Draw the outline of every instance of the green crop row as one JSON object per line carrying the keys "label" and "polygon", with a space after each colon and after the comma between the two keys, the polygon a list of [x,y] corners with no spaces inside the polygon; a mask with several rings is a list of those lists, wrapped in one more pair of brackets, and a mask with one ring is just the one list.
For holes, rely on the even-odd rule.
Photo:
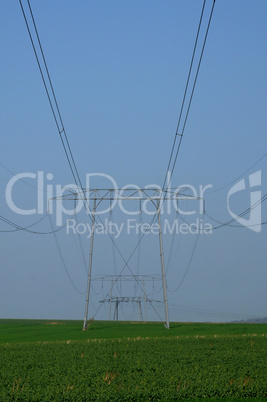
{"label": "green crop row", "polygon": [[229,323],[178,323],[170,322],[170,330],[166,330],[162,322],[146,322],[106,321],[94,321],[90,326],[88,331],[82,331],[83,326],[83,322],[79,321],[26,320],[0,320],[0,344],[5,343],[33,342],[50,341],[84,340],[97,338],[102,339],[118,339],[124,337],[136,338],[137,336],[146,337],[165,337],[205,335],[230,335],[267,334],[267,324]]}
{"label": "green crop row", "polygon": [[0,345],[0,400],[37,401],[84,401],[89,400],[108,401],[128,401],[171,400],[193,398],[267,398],[267,369],[266,336],[240,337],[208,337],[102,340],[8,344]]}

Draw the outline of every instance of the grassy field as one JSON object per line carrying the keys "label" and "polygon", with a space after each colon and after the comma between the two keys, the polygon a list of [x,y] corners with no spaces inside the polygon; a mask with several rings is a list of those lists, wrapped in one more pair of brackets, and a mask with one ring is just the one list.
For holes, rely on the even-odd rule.
{"label": "grassy field", "polygon": [[82,323],[78,321],[6,320],[0,320],[0,401],[164,401],[172,401],[180,399],[195,400],[208,399],[235,400],[244,399],[267,400],[267,324],[207,324],[173,323],[168,331],[161,323],[93,322],[88,331],[81,331]]}
{"label": "grassy field", "polygon": [[59,320],[55,321],[47,320],[0,320],[0,343],[27,342],[50,341],[82,340],[93,339],[109,339],[145,337],[170,337],[183,336],[206,335],[232,335],[255,334],[267,334],[267,324],[219,324],[197,323],[171,323],[168,331],[162,323],[154,322],[150,323],[134,322],[130,322],[96,321],[92,323],[87,331],[82,331],[83,322],[79,321],[63,321]]}

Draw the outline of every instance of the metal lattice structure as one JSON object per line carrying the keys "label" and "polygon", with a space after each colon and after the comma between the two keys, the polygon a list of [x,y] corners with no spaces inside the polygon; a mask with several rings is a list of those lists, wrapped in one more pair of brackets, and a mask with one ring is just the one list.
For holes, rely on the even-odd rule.
{"label": "metal lattice structure", "polygon": [[[96,222],[97,208],[101,202],[106,201],[110,202],[120,200],[133,200],[138,201],[141,203],[149,199],[155,207],[156,211],[159,229],[159,241],[161,268],[161,273],[163,293],[163,298],[165,313],[165,318],[166,322],[165,327],[169,329],[169,316],[168,309],[167,290],[165,270],[163,244],[161,222],[161,210],[164,202],[170,200],[175,200],[178,204],[178,200],[199,200],[203,198],[184,194],[182,193],[188,189],[184,187],[182,190],[178,188],[172,189],[170,188],[166,189],[154,188],[148,189],[132,188],[120,189],[116,188],[108,189],[66,189],[66,193],[59,197],[52,198],[55,200],[71,200],[75,202],[81,200],[83,201],[87,212],[90,216],[92,224],[89,261],[89,267],[87,285],[83,330],[87,329],[88,312],[91,280],[94,236],[94,231]],[[93,201],[93,209],[90,208],[90,201]],[[110,208],[112,208],[112,204],[110,204]],[[110,239],[115,243],[114,242],[113,238]]]}
{"label": "metal lattice structure", "polygon": [[143,321],[142,304],[143,302],[145,305],[145,312],[146,310],[146,303],[160,303],[162,302],[158,300],[154,300],[147,297],[125,296],[114,296],[112,297],[107,297],[103,300],[100,301],[100,303],[108,303],[110,304],[115,303],[114,315],[113,320],[119,321],[118,320],[118,313],[119,305],[122,303],[137,303],[139,312],[139,319]]}
{"label": "metal lattice structure", "polygon": [[[153,282],[153,289],[154,287],[154,283],[161,280],[160,276],[156,275],[127,275],[123,274],[117,275],[102,275],[98,274],[96,277],[91,279],[91,281],[101,281],[103,287],[103,282],[110,282],[111,284],[110,291],[105,299],[98,301],[101,303],[109,303],[109,321],[111,318],[111,307],[115,302],[115,307],[113,320],[118,319],[118,308],[120,303],[137,303],[139,312],[139,319],[143,320],[143,317],[141,303],[144,303],[145,309],[145,319],[147,322],[147,311],[146,306],[148,302],[149,304],[156,303],[160,303],[160,301],[147,297],[145,287],[145,282]],[[139,285],[144,296],[131,296],[133,297],[125,296],[113,296],[113,292],[114,286],[116,282],[135,282]]]}

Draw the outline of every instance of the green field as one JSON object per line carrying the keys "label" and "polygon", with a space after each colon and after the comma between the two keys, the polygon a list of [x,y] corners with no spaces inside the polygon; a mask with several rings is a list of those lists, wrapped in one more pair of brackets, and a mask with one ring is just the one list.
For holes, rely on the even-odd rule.
{"label": "green field", "polygon": [[267,397],[267,324],[192,324],[172,323],[170,330],[166,330],[160,323],[93,322],[88,331],[81,331],[82,323],[69,321],[11,320],[0,320],[0,401],[84,401],[88,400],[109,401],[140,401],[214,398],[219,399],[263,399]]}
{"label": "green field", "polygon": [[140,337],[144,338],[149,337],[170,337],[183,336],[206,335],[232,335],[255,334],[267,334],[267,324],[219,324],[197,323],[171,323],[168,331],[161,322],[150,322],[146,323],[138,322],[132,322],[96,321],[92,323],[87,331],[82,331],[83,323],[80,321],[67,321],[59,320],[55,321],[49,320],[0,320],[0,343],[25,342],[48,341],[83,340],[92,339],[116,339],[125,337],[130,338]]}

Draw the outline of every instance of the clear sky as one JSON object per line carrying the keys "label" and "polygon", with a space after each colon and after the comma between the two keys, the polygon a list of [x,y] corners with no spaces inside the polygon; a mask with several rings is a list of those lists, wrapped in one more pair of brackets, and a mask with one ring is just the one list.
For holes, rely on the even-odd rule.
{"label": "clear sky", "polygon": [[[163,211],[162,220],[168,222],[163,238],[168,290],[170,319],[177,321],[223,321],[267,316],[266,297],[266,225],[260,223],[267,221],[266,201],[253,208],[258,199],[266,194],[267,70],[267,4],[265,0],[217,0],[182,143],[171,181],[174,188],[187,184],[189,194],[201,195],[201,188],[210,187],[204,192],[206,215],[202,215],[201,201],[180,201],[179,206],[181,213]],[[32,0],[32,8],[65,127],[82,183],[86,187],[86,175],[97,174],[90,182],[92,188],[111,187],[111,182],[102,175],[110,175],[120,188],[130,184],[140,187],[163,184],[180,111],[203,2],[199,0],[91,1],[40,1]],[[39,214],[23,215],[13,211],[6,196],[12,177],[25,172],[32,175],[14,183],[12,196],[13,204],[26,211],[35,208],[43,190],[46,198],[47,184],[55,197],[56,186],[69,185],[73,180],[51,111],[20,7],[19,1],[2,1],[0,17],[1,76],[0,121],[0,215],[25,228],[43,218],[31,229],[37,232],[51,232],[50,219],[56,227],[56,211],[60,204],[54,203],[50,218],[46,214],[46,199]],[[55,237],[66,263],[63,267],[54,237],[17,230],[0,220],[1,261],[0,270],[0,318],[20,318],[83,319],[90,241],[87,232],[79,236],[64,226]],[[102,221],[111,220],[123,228],[115,242],[127,261],[141,236],[129,228],[131,218],[135,224],[151,223],[152,218],[145,213],[132,216],[122,212],[117,205],[113,212],[101,216]],[[120,273],[125,264],[107,235],[98,233],[95,237],[92,276]],[[129,264],[133,274],[161,275],[158,235],[151,233],[144,237]],[[91,293],[89,316],[93,316],[110,289],[110,282],[94,281]],[[211,233],[168,233],[168,226],[177,222],[188,228],[197,222],[212,227]],[[140,289],[131,282],[118,285],[112,295],[140,296]],[[162,289],[159,281],[144,283],[148,297],[162,301]],[[212,2],[207,0],[196,56],[198,62]],[[120,318],[138,319],[137,307],[130,303],[121,307]],[[252,206],[241,222],[215,229],[219,222],[227,222]],[[95,319],[108,318],[109,306],[104,304]],[[78,215],[79,222],[88,228],[90,220],[82,210]],[[147,306],[148,319],[159,319],[152,308]],[[164,321],[162,302],[154,305]],[[43,183],[34,178],[37,173],[45,178]],[[80,242],[85,253],[86,265],[81,255]],[[63,224],[74,217],[63,215]],[[133,202],[128,209],[139,209]],[[69,202],[63,205],[70,209],[74,206]],[[126,266],[122,274],[131,274]],[[26,0],[23,4],[29,18]],[[194,64],[191,76],[197,71]]]}

